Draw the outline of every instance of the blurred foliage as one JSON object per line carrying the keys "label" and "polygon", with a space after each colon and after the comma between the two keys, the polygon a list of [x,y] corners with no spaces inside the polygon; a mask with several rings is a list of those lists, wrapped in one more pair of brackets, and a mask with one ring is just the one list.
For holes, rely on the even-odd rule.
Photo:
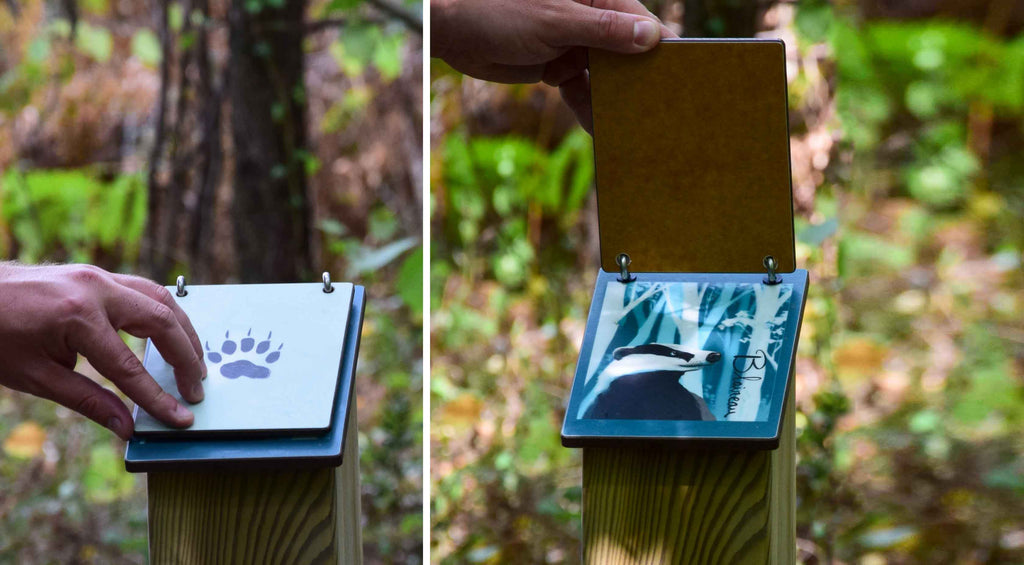
{"label": "blurred foliage", "polygon": [[[379,186],[391,182],[385,166],[411,178],[419,163],[398,152],[386,160],[366,156],[380,146],[417,148],[421,134],[384,113],[374,98],[403,90],[411,100],[421,93],[419,38],[400,23],[373,13],[367,1],[311,1],[309,21],[351,22],[354,34],[341,33],[350,23],[332,23],[316,28],[306,45],[311,129],[335,135],[316,139],[305,156],[322,242],[321,262],[338,278],[366,285],[368,299],[356,385],[360,447],[364,552],[367,563],[417,563],[422,562],[422,249],[419,226],[405,220],[422,215],[417,200],[394,195],[382,202]],[[74,37],[60,5],[40,0],[19,1],[17,17],[0,2],[0,216],[0,260],[86,262],[119,272],[137,272],[148,212],[146,176],[162,53],[151,4],[82,0]],[[104,429],[53,403],[0,389],[0,563],[144,563],[147,559],[145,476],[124,472],[123,443]],[[225,21],[185,13],[180,2],[170,3],[171,41],[194,42],[196,35],[182,32],[186,16],[195,24],[226,28]],[[82,359],[77,371],[106,382]],[[245,8],[255,10],[280,3],[268,0],[246,3]],[[226,41],[212,45],[218,60],[226,60]],[[394,4],[416,14],[422,4],[406,1]],[[340,145],[334,138],[358,136],[362,144]],[[227,2],[211,2],[213,16],[226,12]],[[361,182],[339,178],[339,170],[359,175]],[[142,341],[127,338],[134,350],[141,353]],[[214,221],[227,224],[230,217],[219,211]],[[330,118],[344,108],[345,122]]]}
{"label": "blurred foliage", "polygon": [[[577,228],[592,197],[593,168],[590,137],[580,129],[571,131],[551,147],[515,133],[493,137],[473,137],[466,122],[448,128],[432,153],[433,198],[431,347],[432,502],[433,555],[445,561],[478,563],[578,561],[578,522],[581,492],[577,453],[559,447],[565,368],[575,362],[574,341],[566,337],[560,322],[585,317],[587,293],[577,287],[572,301],[564,296],[584,233]],[[445,68],[434,72],[434,88],[458,88],[469,81]],[[434,96],[435,113],[459,102]]]}
{"label": "blurred foliage", "polygon": [[0,390],[0,436],[5,438],[0,459],[0,475],[5,486],[0,493],[0,513],[5,527],[0,530],[0,561],[15,563],[139,563],[144,561],[147,549],[145,480],[143,476],[125,473],[123,465],[123,443],[99,426],[88,423],[71,411],[40,400],[30,399]]}
{"label": "blurred foliage", "polygon": [[[402,73],[404,47],[409,38],[408,30],[399,22],[390,22],[384,25],[374,22],[360,21],[359,13],[355,10],[367,0],[331,0],[322,6],[321,13],[324,18],[339,15],[351,17],[355,20],[346,28],[346,32],[331,46],[330,52],[347,76],[360,77],[370,67],[374,68],[386,82],[390,82]],[[400,8],[417,17],[423,13],[422,1],[417,0],[404,0]]]}
{"label": "blurred foliage", "polygon": [[36,263],[46,258],[83,263],[97,256],[113,256],[119,258],[118,265],[125,264],[125,259],[137,256],[146,216],[147,194],[143,178],[139,175],[122,175],[110,182],[104,182],[86,170],[36,170],[23,173],[16,168],[11,168],[0,179],[0,214],[11,232],[15,249],[3,250],[3,255],[13,257],[24,263]]}
{"label": "blurred foliage", "polygon": [[489,257],[481,276],[490,275],[505,286],[518,288],[526,281],[534,266],[546,263],[548,259],[558,259],[557,254],[567,257],[573,252],[569,241],[563,242],[560,249],[536,250],[532,244],[539,236],[536,225],[545,221],[559,223],[563,230],[575,222],[593,181],[593,169],[590,138],[583,130],[574,130],[550,153],[529,140],[514,135],[495,138],[472,138],[454,133],[447,136],[440,153],[447,203],[459,218],[445,225],[442,242],[455,241],[459,251],[472,254],[460,259],[469,267],[481,257]]}
{"label": "blurred foliage", "polygon": [[[1024,406],[1024,222],[1024,54],[1024,36],[1002,36],[977,23],[937,18],[866,19],[856,4],[817,1],[773,5],[758,28],[786,41],[798,260],[812,275],[797,364],[798,542],[801,563],[1022,563],[1024,556],[1024,445],[1019,432]],[[580,531],[580,453],[559,446],[558,436],[598,264],[589,142],[583,134],[535,135],[534,121],[553,121],[547,102],[558,95],[543,87],[505,87],[462,78],[437,61],[432,70],[432,234],[432,550],[439,563],[577,562]],[[651,2],[669,26],[680,26],[680,2]]]}

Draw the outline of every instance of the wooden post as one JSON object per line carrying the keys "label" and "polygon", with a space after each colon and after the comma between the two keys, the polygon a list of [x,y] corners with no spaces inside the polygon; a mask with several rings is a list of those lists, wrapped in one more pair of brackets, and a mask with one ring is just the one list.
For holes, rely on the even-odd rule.
{"label": "wooden post", "polygon": [[252,471],[155,472],[148,474],[150,562],[154,564],[231,563],[289,563],[362,564],[362,552],[358,444],[355,402],[350,408],[342,466],[335,468],[304,470]]}
{"label": "wooden post", "polygon": [[794,372],[785,405],[779,449],[772,451],[585,448],[583,455],[583,563],[591,564],[715,564],[792,565],[796,560],[795,527],[795,421]]}

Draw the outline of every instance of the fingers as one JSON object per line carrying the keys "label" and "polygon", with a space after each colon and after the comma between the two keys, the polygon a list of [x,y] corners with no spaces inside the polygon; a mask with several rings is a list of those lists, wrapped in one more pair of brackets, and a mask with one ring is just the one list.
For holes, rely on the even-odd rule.
{"label": "fingers", "polygon": [[564,82],[559,87],[560,93],[564,101],[572,110],[581,126],[593,136],[593,124],[589,77],[588,73],[584,72]]}
{"label": "fingers", "polygon": [[[629,7],[635,11],[621,11],[619,7],[608,9],[592,7],[577,3],[572,3],[566,6],[569,12],[563,22],[564,26],[560,28],[557,44],[562,47],[582,46],[599,48],[622,53],[639,53],[653,48],[659,41],[662,31],[660,22],[652,15],[644,9],[644,13],[637,13],[631,3]],[[600,4],[609,5],[621,3],[625,0],[606,0]]]}
{"label": "fingers", "polygon": [[129,440],[133,432],[133,420],[128,408],[113,392],[105,389],[92,380],[57,363],[53,363],[47,368],[45,377],[37,380],[43,388],[37,391],[40,395],[77,412],[111,430],[123,440]]}
{"label": "fingers", "polygon": [[113,291],[113,296],[108,297],[106,308],[114,329],[123,329],[129,333],[138,337],[149,337],[165,359],[173,368],[178,389],[184,399],[192,403],[200,402],[204,396],[202,383],[204,364],[194,345],[171,308],[165,304],[127,287],[119,287]]}
{"label": "fingers", "polygon": [[[114,279],[119,283],[143,294],[163,304],[171,309],[194,350],[198,359],[202,360],[204,352],[201,342],[190,320],[167,289],[150,280],[135,276],[115,274]],[[207,370],[204,363],[200,363],[203,379],[207,376]]]}
{"label": "fingers", "polygon": [[544,82],[552,86],[558,86],[563,99],[575,114],[577,120],[584,129],[592,134],[591,100],[589,86],[589,76],[587,72],[587,50],[583,48],[573,48],[547,65],[544,76]]}
{"label": "fingers", "polygon": [[155,418],[172,427],[189,427],[193,422],[193,414],[162,389],[148,373],[133,352],[127,347],[113,328],[103,323],[95,323],[73,334],[71,346],[81,352],[100,373],[113,382],[130,398]]}
{"label": "fingers", "polygon": [[568,80],[577,76],[586,70],[588,61],[586,48],[572,48],[559,57],[548,63],[545,67],[542,79],[545,83],[551,86],[559,86]]}
{"label": "fingers", "polygon": [[661,21],[658,17],[649,11],[646,7],[636,0],[593,0],[590,6],[593,8],[636,14],[635,15],[653,18],[658,22],[660,34],[660,38],[678,38],[678,35],[673,32],[666,26]]}

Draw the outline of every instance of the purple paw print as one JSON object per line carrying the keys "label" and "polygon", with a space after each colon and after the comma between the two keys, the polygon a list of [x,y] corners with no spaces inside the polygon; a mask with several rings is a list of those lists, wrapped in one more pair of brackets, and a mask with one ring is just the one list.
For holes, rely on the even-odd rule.
{"label": "purple paw print", "polygon": [[279,360],[283,343],[275,350],[267,353],[271,348],[271,340],[272,332],[268,334],[266,339],[258,343],[252,338],[250,329],[247,335],[237,343],[230,338],[229,332],[225,332],[225,340],[221,346],[219,352],[210,350],[209,342],[206,342],[207,358],[213,365],[219,365],[224,362],[220,367],[220,374],[227,378],[234,379],[242,377],[258,379],[264,379],[270,377],[271,371],[268,365],[272,364]]}

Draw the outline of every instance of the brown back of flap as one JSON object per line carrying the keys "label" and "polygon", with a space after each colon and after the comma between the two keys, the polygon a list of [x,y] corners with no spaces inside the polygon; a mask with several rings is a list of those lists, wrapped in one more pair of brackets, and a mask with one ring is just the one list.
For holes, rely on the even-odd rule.
{"label": "brown back of flap", "polygon": [[762,261],[767,254],[776,257],[780,272],[793,272],[795,264],[784,45],[774,40],[677,40],[663,42],[652,51],[638,55],[622,55],[591,49],[589,63],[593,106],[595,158],[602,268],[617,272],[616,255],[627,252],[632,259],[631,272],[754,272],[763,270]]}

